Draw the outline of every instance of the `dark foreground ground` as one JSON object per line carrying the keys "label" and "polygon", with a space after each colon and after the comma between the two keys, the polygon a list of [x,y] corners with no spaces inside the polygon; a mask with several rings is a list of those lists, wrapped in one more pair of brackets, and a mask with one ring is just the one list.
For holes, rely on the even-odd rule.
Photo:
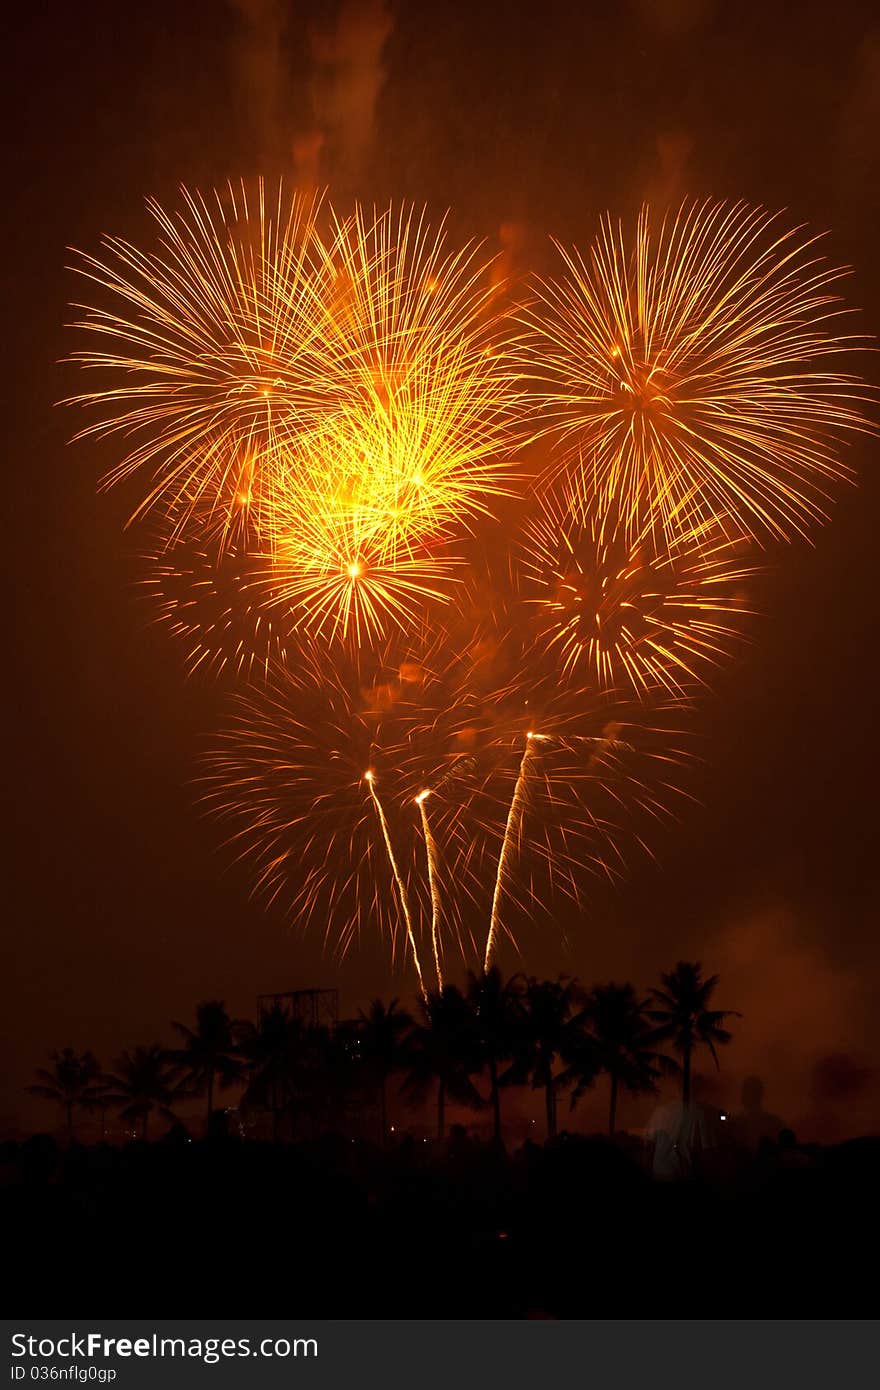
{"label": "dark foreground ground", "polygon": [[333,1135],[308,1143],[280,1146],[224,1138],[76,1148],[64,1154],[44,1135],[4,1149],[1,1215],[11,1312],[58,1316],[482,1318],[874,1316],[872,1252],[876,1249],[880,1139],[861,1139],[821,1151],[785,1153],[773,1148],[686,1183],[656,1183],[638,1155],[600,1138],[563,1137],[543,1148],[529,1145],[507,1157],[458,1135],[442,1148],[405,1142],[389,1153]]}

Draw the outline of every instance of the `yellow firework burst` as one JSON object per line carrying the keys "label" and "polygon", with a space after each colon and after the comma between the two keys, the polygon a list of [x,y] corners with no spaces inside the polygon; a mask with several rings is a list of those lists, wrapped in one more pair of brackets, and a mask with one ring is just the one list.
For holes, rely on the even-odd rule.
{"label": "yellow firework burst", "polygon": [[734,652],[745,636],[745,619],[749,611],[748,588],[757,571],[744,554],[744,542],[729,539],[720,520],[693,520],[677,527],[668,545],[659,546],[655,528],[649,521],[638,530],[626,525],[625,515],[593,490],[593,472],[579,467],[540,499],[538,515],[528,524],[523,537],[521,569],[524,591],[537,623],[536,645],[558,654],[561,678],[593,683],[598,690],[628,692],[644,698],[658,691],[684,695]]}
{"label": "yellow firework burst", "polygon": [[472,248],[446,253],[444,235],[411,212],[387,212],[368,223],[360,211],[348,227],[339,227],[334,253],[340,267],[335,312],[347,376],[319,426],[289,442],[276,482],[268,528],[276,578],[285,597],[301,610],[303,626],[314,635],[351,637],[357,645],[413,624],[424,604],[449,600],[457,560],[452,545],[510,484],[509,456],[518,401],[511,374],[498,347],[498,326],[486,265]]}
{"label": "yellow firework burst", "polygon": [[425,527],[417,537],[411,524],[399,528],[397,508],[392,513],[384,477],[372,478],[373,469],[356,447],[357,439],[348,430],[333,427],[308,440],[288,456],[287,469],[277,489],[269,525],[270,557],[265,574],[270,606],[278,594],[294,610],[304,631],[325,642],[341,639],[357,645],[379,641],[390,630],[416,626],[426,605],[448,603],[457,566],[444,532]]}
{"label": "yellow firework burst", "polygon": [[434,227],[412,209],[389,210],[370,219],[361,208],[347,225],[338,227],[334,248],[339,281],[347,289],[335,308],[350,374],[344,411],[325,425],[342,443],[343,472],[352,491],[351,503],[382,529],[391,554],[452,521],[459,527],[474,515],[488,513],[492,499],[509,491],[512,427],[521,404],[505,349],[505,335],[487,262],[475,245],[449,250],[444,226]]}
{"label": "yellow firework burst", "polygon": [[518,348],[548,428],[557,429],[564,459],[586,453],[593,458],[605,492],[639,532],[651,515],[671,535],[679,524],[717,514],[750,533],[788,536],[824,514],[832,482],[848,474],[839,454],[843,435],[864,427],[865,390],[858,378],[839,369],[840,354],[864,344],[843,331],[843,308],[834,286],[844,273],[817,254],[814,241],[780,229],[777,217],[756,208],[705,202],[688,204],[655,222],[645,207],[632,240],[608,218],[587,255],[560,247],[564,274],[539,283],[536,304],[522,313],[526,333]]}

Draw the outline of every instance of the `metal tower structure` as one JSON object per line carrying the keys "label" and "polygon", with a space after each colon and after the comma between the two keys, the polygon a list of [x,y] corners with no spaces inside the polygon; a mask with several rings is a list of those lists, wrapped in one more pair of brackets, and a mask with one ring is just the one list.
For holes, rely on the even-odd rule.
{"label": "metal tower structure", "polygon": [[297,1020],[307,1027],[325,1027],[335,1032],[339,1017],[338,989],[311,988],[260,995],[257,1000],[258,1020],[271,1008],[280,1006],[289,1017]]}

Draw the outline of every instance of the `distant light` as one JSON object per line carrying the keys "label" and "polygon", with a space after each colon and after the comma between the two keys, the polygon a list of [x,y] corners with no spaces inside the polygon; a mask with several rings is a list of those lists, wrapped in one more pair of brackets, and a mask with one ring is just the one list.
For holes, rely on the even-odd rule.
{"label": "distant light", "polygon": [[395,1127],[396,1126],[392,1125],[390,1127],[390,1132],[394,1133],[395,1131]]}
{"label": "distant light", "polygon": [[722,1111],[719,1115],[720,1121],[726,1121],[728,1118],[728,1114]]}
{"label": "distant light", "polygon": [[347,566],[347,571],[350,578],[354,579],[360,576],[362,569],[360,562],[354,561]]}

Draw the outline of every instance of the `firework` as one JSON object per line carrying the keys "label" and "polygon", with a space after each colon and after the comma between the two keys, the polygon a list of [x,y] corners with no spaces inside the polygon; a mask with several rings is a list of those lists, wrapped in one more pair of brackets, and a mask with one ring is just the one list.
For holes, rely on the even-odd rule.
{"label": "firework", "polygon": [[[338,639],[350,639],[356,648],[382,639],[391,629],[410,630],[418,626],[428,606],[449,602],[457,563],[440,535],[433,536],[431,545],[409,543],[405,549],[390,544],[386,523],[351,496],[351,484],[341,482],[343,468],[333,469],[340,455],[326,448],[313,448],[306,463],[291,467],[284,485],[279,488],[271,521],[271,565],[266,574],[270,604],[277,592],[298,614],[305,632],[325,643]],[[347,455],[347,441],[342,441],[342,451]]]}
{"label": "firework", "polygon": [[101,378],[101,385],[73,399],[99,415],[77,437],[122,437],[129,451],[104,479],[108,486],[136,474],[146,482],[134,516],[156,507],[181,528],[197,507],[223,530],[239,514],[242,470],[249,475],[245,490],[252,512],[269,504],[274,466],[287,440],[323,414],[338,378],[340,351],[331,313],[335,272],[330,253],[315,231],[315,202],[285,192],[280,184],[271,196],[261,180],[251,196],[243,183],[208,196],[182,189],[182,209],[170,213],[152,199],[147,206],[159,232],[157,249],[145,251],[115,236],[104,239],[104,260],[78,252],[74,268],[109,300],[108,307],[82,305],[74,327],[90,341],[71,358]]}
{"label": "firework", "polygon": [[679,699],[627,702],[578,688],[536,680],[508,692],[499,714],[496,739],[491,748],[491,772],[475,790],[471,815],[485,828],[493,886],[483,958],[484,970],[491,966],[501,933],[513,937],[509,909],[539,906],[560,890],[580,906],[589,874],[615,879],[628,861],[627,845],[650,852],[641,825],[669,819],[686,793],[681,779],[691,759],[683,716],[688,712]]}
{"label": "firework", "polygon": [[441,961],[440,930],[441,905],[440,900],[437,845],[431,827],[425,802],[431,794],[429,789],[422,789],[415,798],[420,814],[424,838],[431,905],[431,938],[438,992],[443,990],[443,978]]}
{"label": "firework", "polygon": [[[84,307],[76,326],[90,341],[72,359],[101,376],[101,387],[73,398],[99,414],[77,437],[123,437],[129,451],[104,479],[108,485],[136,475],[146,484],[133,514],[154,513],[157,588],[173,588],[171,569],[179,556],[186,589],[194,552],[200,568],[245,568],[249,613],[266,603],[265,618],[250,617],[261,661],[268,627],[326,641],[342,637],[356,648],[417,624],[426,605],[450,600],[457,556],[454,547],[511,482],[509,460],[519,399],[505,354],[490,266],[475,245],[449,249],[446,232],[409,207],[344,220],[328,209],[319,234],[319,207],[279,188],[271,196],[261,181],[251,195],[243,183],[207,197],[184,190],[176,213],[148,204],[159,231],[158,249],[145,252],[115,237],[105,240],[105,258],[80,255],[75,268],[109,297],[111,307]],[[211,648],[231,609],[222,606],[208,624]],[[252,584],[251,554],[260,561],[261,585]],[[184,605],[170,599],[176,626]],[[197,586],[198,608],[211,587]]]}
{"label": "firework", "polygon": [[514,840],[519,838],[523,815],[523,801],[527,780],[528,760],[535,741],[535,734],[530,730],[526,735],[525,744],[509,809],[499,854],[490,914],[490,921],[483,962],[484,973],[488,971],[492,963],[500,920],[501,895],[505,885],[505,873]]}
{"label": "firework", "polygon": [[384,809],[376,789],[374,772],[369,768],[363,775],[377,812],[384,842],[398,895],[398,899],[406,925],[407,940],[411,950],[423,998],[428,1000],[414,932],[412,915],[409,905],[409,895],[401,873]]}
{"label": "firework", "polygon": [[[291,919],[322,921],[327,934],[334,933],[341,955],[368,922],[394,944],[402,930],[421,979],[422,938],[430,937],[436,961],[439,957],[439,921],[429,893],[440,893],[441,857],[435,844],[431,856],[432,887],[424,900],[419,792],[443,781],[446,772],[459,756],[454,712],[443,680],[408,643],[374,655],[369,672],[365,656],[356,665],[342,660],[332,669],[304,654],[294,669],[274,669],[266,683],[235,699],[231,723],[203,763],[203,806],[231,829],[229,844],[255,867],[255,888],[267,901],[278,902]],[[438,790],[435,800],[438,833],[454,847],[457,804]],[[443,914],[446,927],[456,931],[456,913]]]}
{"label": "firework", "polygon": [[864,344],[842,331],[843,305],[834,290],[843,273],[816,254],[815,243],[779,229],[776,217],[743,204],[686,204],[655,226],[646,207],[640,215],[633,242],[608,218],[587,256],[560,248],[564,276],[539,283],[536,304],[522,313],[525,333],[519,349],[547,430],[558,433],[563,467],[573,454],[593,457],[605,496],[619,506],[637,535],[651,521],[668,535],[714,516],[752,535],[790,536],[824,515],[833,482],[849,474],[839,455],[842,437],[862,427],[866,393],[858,378],[837,368],[841,354]]}
{"label": "firework", "polygon": [[[573,694],[526,687],[499,693],[490,710],[454,694],[454,682],[419,663],[384,655],[368,685],[361,670],[280,672],[236,702],[234,719],[203,765],[204,806],[230,828],[229,844],[255,868],[255,889],[292,919],[321,921],[342,954],[367,925],[395,941],[402,932],[424,991],[423,957],[429,949],[442,987],[444,950],[453,941],[465,957],[475,948],[490,965],[501,934],[511,934],[510,903],[540,902],[559,884],[578,902],[587,872],[616,875],[626,823],[666,815],[685,755],[675,750],[671,727],[658,721],[658,711]],[[466,923],[483,914],[487,881],[493,884],[488,933],[479,947]],[[522,733],[524,716],[516,708],[531,703],[542,727]]]}
{"label": "firework", "polygon": [[459,546],[477,517],[488,515],[492,501],[509,490],[512,425],[518,407],[511,374],[495,341],[499,328],[486,266],[473,248],[446,253],[444,234],[410,212],[389,211],[369,222],[360,210],[348,226],[339,228],[334,250],[341,286],[334,312],[344,351],[345,378],[320,424],[290,443],[276,490],[269,528],[272,550],[285,595],[302,611],[304,626],[319,637],[351,637],[357,646],[384,638],[392,628],[413,628],[426,604],[450,601]]}
{"label": "firework", "polygon": [[705,673],[721,664],[743,640],[748,586],[757,571],[744,557],[743,543],[729,539],[719,518],[678,525],[668,546],[662,546],[650,521],[637,532],[627,525],[618,506],[609,505],[593,485],[593,473],[580,466],[538,500],[538,514],[526,527],[522,547],[522,585],[535,614],[538,646],[558,654],[561,679],[580,679],[603,691],[628,691],[643,698],[662,690],[673,696],[705,682]]}
{"label": "firework", "polygon": [[[83,257],[78,269],[114,298],[115,309],[85,309],[79,325],[93,340],[76,360],[117,380],[77,399],[100,413],[83,434],[124,438],[128,452],[106,481],[145,481],[134,515],[153,514],[147,591],[184,649],[187,667],[250,681],[202,771],[203,805],[227,827],[236,854],[253,865],[256,890],[303,924],[317,920],[342,954],[369,924],[413,961],[424,998],[429,961],[440,990],[451,944],[491,968],[502,936],[514,937],[517,913],[548,901],[556,887],[580,904],[587,874],[616,877],[647,824],[672,813],[690,756],[683,733],[694,693],[744,635],[752,537],[803,530],[844,468],[836,451],[842,432],[862,427],[863,388],[835,367],[835,355],[859,342],[837,334],[836,272],[763,213],[705,205],[684,208],[654,231],[643,212],[631,255],[620,230],[606,222],[589,259],[564,251],[565,279],[543,284],[515,345],[500,318],[488,264],[476,246],[449,249],[446,231],[410,208],[341,218],[259,184],[255,199],[236,187],[209,198],[187,193],[178,214],[151,205],[161,242],[152,253],[109,239],[105,262]],[[501,500],[522,489],[511,464],[527,404],[561,449],[544,481],[521,500],[531,512],[503,566],[490,530]]]}
{"label": "firework", "polygon": [[348,505],[360,510],[365,520],[380,528],[391,555],[452,522],[458,527],[475,516],[489,515],[493,499],[508,493],[512,479],[509,459],[515,423],[523,406],[506,353],[506,336],[488,263],[474,244],[450,251],[444,224],[435,228],[411,208],[391,209],[369,220],[360,208],[351,221],[338,229],[334,252],[347,293],[337,309],[350,377],[344,409],[328,423],[344,440],[341,474],[349,490]]}
{"label": "firework", "polygon": [[171,546],[162,541],[144,559],[144,573],[139,590],[151,606],[156,621],[163,625],[182,646],[184,663],[189,676],[200,672],[213,678],[265,679],[273,666],[284,664],[292,648],[298,651],[300,644],[297,625],[290,604],[273,592],[267,584],[266,561],[259,556],[214,548],[206,549],[182,540]]}

